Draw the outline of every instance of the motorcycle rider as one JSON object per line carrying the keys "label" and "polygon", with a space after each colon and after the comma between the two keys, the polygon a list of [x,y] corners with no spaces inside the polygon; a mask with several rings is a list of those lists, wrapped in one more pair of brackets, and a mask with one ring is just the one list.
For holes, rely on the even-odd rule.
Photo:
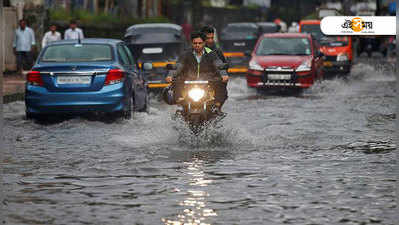
{"label": "motorcycle rider", "polygon": [[[227,74],[223,75],[216,66],[221,64],[221,62],[216,55],[215,52],[205,46],[206,35],[201,32],[192,32],[191,35],[192,49],[188,50],[182,54],[179,58],[177,62],[177,70],[173,77],[169,75],[166,79],[167,82],[176,81],[174,87],[174,95],[176,103],[178,103],[183,100],[182,97],[182,91],[184,87],[184,83],[181,81],[188,80],[192,80],[203,79],[205,80],[221,78],[222,82],[226,83],[228,80]],[[215,104],[217,107],[219,113],[221,113],[221,108],[227,96],[227,90],[220,87],[222,85],[215,85]]]}
{"label": "motorcycle rider", "polygon": [[[207,25],[209,26],[206,26],[202,27],[201,32],[203,32],[206,36],[206,41],[205,39],[206,47],[210,49],[214,52],[221,62],[226,64],[228,62],[225,57],[222,50],[219,48],[215,42],[215,31],[214,27]],[[224,99],[225,100],[220,102],[221,105],[216,105],[221,108],[228,97],[227,92],[227,85],[228,75],[227,70],[221,70],[222,75],[226,77],[226,82],[219,84],[217,88],[224,94],[225,94]]]}
{"label": "motorcycle rider", "polygon": [[201,30],[201,32],[205,33],[206,37],[206,47],[207,47],[214,51],[218,57],[223,63],[227,63],[227,61],[225,57],[224,56],[223,51],[219,48],[215,42],[215,29],[211,26],[204,26]]}

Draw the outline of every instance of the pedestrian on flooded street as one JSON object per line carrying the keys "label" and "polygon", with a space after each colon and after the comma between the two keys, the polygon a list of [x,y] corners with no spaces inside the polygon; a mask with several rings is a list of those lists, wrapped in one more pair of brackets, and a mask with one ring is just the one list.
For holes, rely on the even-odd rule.
{"label": "pedestrian on flooded street", "polygon": [[65,31],[64,38],[66,40],[83,39],[84,39],[84,35],[82,29],[81,29],[77,27],[77,22],[75,20],[71,20],[69,27],[71,27]]}
{"label": "pedestrian on flooded street", "polygon": [[16,54],[17,60],[17,72],[20,73],[25,73],[24,70],[28,70],[31,68],[33,61],[32,52],[33,48],[36,44],[35,39],[34,32],[31,28],[26,25],[26,21],[22,18],[19,22],[19,26],[15,31],[15,33],[13,43],[14,53]]}
{"label": "pedestrian on flooded street", "polygon": [[56,41],[61,40],[61,36],[60,32],[57,31],[57,26],[53,24],[50,27],[50,31],[46,32],[43,38],[42,43],[42,48],[44,48],[48,43]]}

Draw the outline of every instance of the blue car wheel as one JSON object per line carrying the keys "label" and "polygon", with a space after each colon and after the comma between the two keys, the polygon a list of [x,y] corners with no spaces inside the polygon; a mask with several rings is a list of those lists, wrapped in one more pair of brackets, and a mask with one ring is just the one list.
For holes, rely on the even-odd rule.
{"label": "blue car wheel", "polygon": [[132,118],[132,113],[134,112],[133,108],[134,106],[133,102],[133,98],[131,95],[128,100],[127,108],[128,109],[124,110],[124,116],[123,114],[124,119],[129,120]]}

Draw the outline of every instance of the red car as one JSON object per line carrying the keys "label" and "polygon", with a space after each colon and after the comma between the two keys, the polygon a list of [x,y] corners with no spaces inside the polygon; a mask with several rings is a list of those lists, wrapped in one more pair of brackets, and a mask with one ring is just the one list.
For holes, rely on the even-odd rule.
{"label": "red car", "polygon": [[323,64],[322,54],[319,46],[317,42],[310,34],[300,33],[273,33],[271,34],[265,34],[260,37],[251,55],[252,57],[249,63],[249,69],[247,75],[247,83],[249,87],[260,88],[270,88],[274,87],[283,88],[297,88],[301,89],[311,87],[316,80],[323,78],[323,72],[322,68]]}

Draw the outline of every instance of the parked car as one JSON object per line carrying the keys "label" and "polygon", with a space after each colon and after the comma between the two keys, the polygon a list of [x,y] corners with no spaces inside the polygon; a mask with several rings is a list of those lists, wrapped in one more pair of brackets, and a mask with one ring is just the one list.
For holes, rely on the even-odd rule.
{"label": "parked car", "polygon": [[145,111],[148,105],[147,90],[143,77],[136,64],[130,51],[122,40],[108,39],[83,39],[81,40],[65,40],[51,43],[41,51],[35,64],[32,69],[27,75],[26,89],[25,94],[26,116],[29,119],[45,114],[98,112],[109,113],[129,119],[133,111]]}
{"label": "parked car", "polygon": [[325,72],[330,73],[339,73],[346,74],[350,73],[352,65],[353,59],[353,49],[352,38],[348,36],[327,36],[322,33],[320,27],[320,20],[302,20],[300,23],[300,32],[305,33],[309,33],[313,35],[315,39],[319,42],[321,47],[320,51],[325,55],[324,62],[324,68]]}
{"label": "parked car", "polygon": [[165,23],[151,23],[149,24],[142,24],[134,25],[128,28],[124,36],[124,40],[127,45],[132,51],[136,60],[141,68],[143,63],[152,63],[152,68],[148,70],[145,70],[145,77],[148,83],[148,87],[151,89],[163,88],[171,85],[164,80],[168,73],[166,69],[166,64],[175,64],[179,55],[182,53],[187,45],[187,42],[183,33],[181,26],[175,24]]}
{"label": "parked car", "polygon": [[221,31],[220,40],[221,47],[228,62],[229,62],[230,66],[228,70],[229,74],[245,74],[248,69],[249,56],[245,52],[252,52],[253,49],[259,36],[259,27],[254,23],[230,23]]}
{"label": "parked car", "polygon": [[265,89],[272,88],[286,88],[298,90],[311,87],[315,81],[323,77],[322,65],[323,61],[322,57],[323,55],[319,50],[317,43],[310,34],[296,33],[274,33],[272,34],[265,34],[260,37],[252,53],[252,57],[249,63],[249,69],[247,75],[247,83],[249,87]]}

